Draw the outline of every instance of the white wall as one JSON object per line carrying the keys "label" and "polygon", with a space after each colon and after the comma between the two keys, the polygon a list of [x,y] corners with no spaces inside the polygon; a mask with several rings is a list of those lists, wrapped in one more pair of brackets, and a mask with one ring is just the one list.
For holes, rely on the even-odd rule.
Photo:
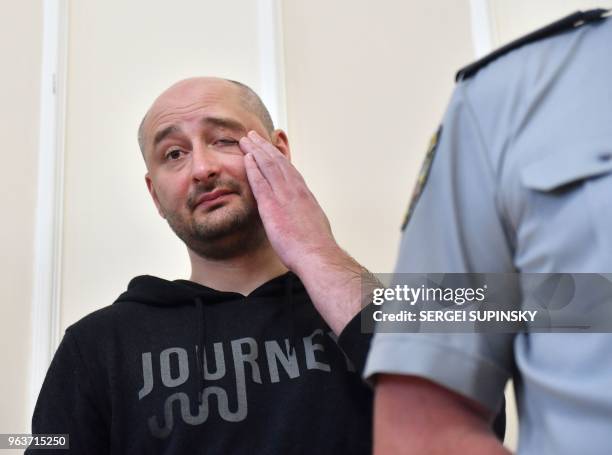
{"label": "white wall", "polygon": [[[41,59],[42,7],[37,1],[11,2],[10,12],[6,7],[0,15],[0,55],[2,59],[2,70],[0,74],[0,142],[2,146],[2,160],[0,184],[0,205],[2,209],[2,220],[0,227],[1,256],[0,263],[0,291],[3,301],[0,307],[0,359],[2,363],[2,373],[0,377],[0,433],[28,432],[29,420],[27,400],[30,346],[30,301],[32,296],[33,244],[36,191],[39,115],[39,94]],[[8,451],[4,453],[20,453],[17,451]]]}
{"label": "white wall", "polygon": [[612,8],[612,0],[488,0],[491,12],[494,44],[498,46],[510,41],[544,25],[554,21],[562,17],[579,10],[586,10],[594,8]]}
{"label": "white wall", "polygon": [[291,0],[283,3],[289,129],[296,163],[329,216],[337,239],[343,247],[374,272],[390,272],[394,264],[402,219],[430,137],[435,132],[453,86],[453,71],[472,58],[468,1],[435,0],[404,2],[389,0],[374,2],[366,0],[305,1]]}

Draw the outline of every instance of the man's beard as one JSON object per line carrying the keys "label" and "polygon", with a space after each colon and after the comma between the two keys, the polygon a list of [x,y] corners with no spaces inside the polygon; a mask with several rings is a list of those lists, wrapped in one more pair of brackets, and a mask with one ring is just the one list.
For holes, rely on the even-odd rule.
{"label": "man's beard", "polygon": [[[238,186],[234,184],[221,185],[195,193],[188,198],[188,206],[193,216],[190,220],[185,220],[176,213],[166,213],[168,224],[178,237],[193,251],[201,257],[214,260],[228,259],[245,254],[258,248],[265,241],[265,231],[254,200],[245,202]],[[224,188],[236,193],[231,197],[240,197],[243,203],[239,208],[223,206],[215,209],[207,213],[204,220],[198,220],[195,216],[195,202],[203,192],[212,191],[217,188]],[[220,214],[215,214],[216,211],[229,211],[221,219],[208,220],[205,218],[215,218]]]}

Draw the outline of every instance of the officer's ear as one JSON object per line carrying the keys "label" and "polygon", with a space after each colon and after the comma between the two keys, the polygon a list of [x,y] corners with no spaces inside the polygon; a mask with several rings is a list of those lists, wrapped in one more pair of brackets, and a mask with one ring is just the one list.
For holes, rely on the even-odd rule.
{"label": "officer's ear", "polygon": [[272,132],[271,137],[271,143],[291,162],[291,156],[289,143],[288,138],[285,132],[281,129],[277,129]]}
{"label": "officer's ear", "polygon": [[145,175],[145,180],[147,187],[148,190],[154,202],[156,207],[159,214],[162,218],[166,219],[166,217],[163,211],[159,202],[159,200],[151,178],[148,172]]}

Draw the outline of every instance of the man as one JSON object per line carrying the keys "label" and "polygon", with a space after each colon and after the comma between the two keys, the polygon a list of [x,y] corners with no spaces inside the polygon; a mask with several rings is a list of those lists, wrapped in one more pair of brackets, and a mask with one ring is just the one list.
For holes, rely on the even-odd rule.
{"label": "man", "polygon": [[323,453],[369,453],[371,449],[371,393],[354,370],[362,368],[369,340],[360,334],[358,321],[348,324],[358,312],[362,268],[336,245],[324,213],[291,163],[288,139],[283,131],[274,129],[270,116],[255,92],[240,83],[214,78],[193,78],[175,84],[157,98],[143,119],[138,139],[147,168],[146,183],[157,210],[187,247],[191,265],[191,279],[170,281],[150,276],[136,277],[113,305],[96,311],[68,328],[48,372],[33,415],[33,433],[69,433],[71,452],[81,454]]}
{"label": "man", "polygon": [[[612,21],[602,9],[572,15],[509,46],[460,72],[457,86],[429,159],[430,169],[426,167],[404,231],[396,272],[557,273],[612,273],[612,91]],[[519,454],[611,454],[612,404],[612,337],[609,333],[431,334],[378,334],[374,337],[365,375],[376,382],[375,419],[375,453],[497,454],[507,452],[490,432],[488,421],[497,410],[508,378],[514,377],[520,424]],[[612,321],[609,300],[602,316]]]}

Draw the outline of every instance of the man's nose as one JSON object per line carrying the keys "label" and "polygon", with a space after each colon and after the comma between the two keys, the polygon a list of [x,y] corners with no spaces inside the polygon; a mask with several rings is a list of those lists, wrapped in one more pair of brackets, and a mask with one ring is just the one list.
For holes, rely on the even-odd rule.
{"label": "man's nose", "polygon": [[220,171],[220,164],[218,158],[214,152],[206,147],[204,144],[194,146],[192,153],[192,176],[195,181],[205,181],[209,179],[217,177]]}

